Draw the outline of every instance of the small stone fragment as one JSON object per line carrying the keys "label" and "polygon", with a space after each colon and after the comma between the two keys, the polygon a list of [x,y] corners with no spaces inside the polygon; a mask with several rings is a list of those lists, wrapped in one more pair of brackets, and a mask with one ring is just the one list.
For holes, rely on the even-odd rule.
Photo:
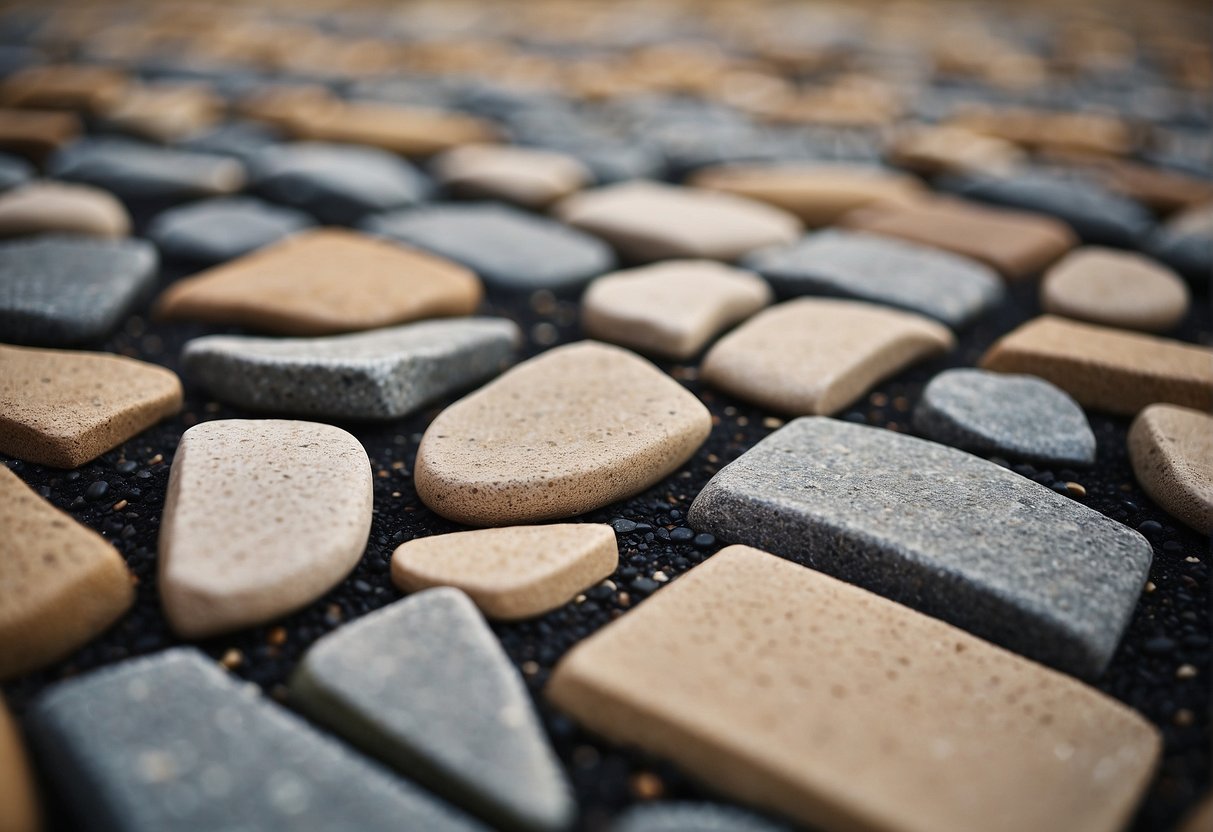
{"label": "small stone fragment", "polygon": [[663,802],[654,804],[633,806],[625,811],[610,828],[612,832],[787,832],[787,827],[773,822],[765,818],[732,806],[707,803]]}
{"label": "small stone fragment", "polygon": [[164,257],[198,263],[213,264],[233,259],[278,241],[314,224],[308,215],[288,208],[271,205],[250,197],[231,197],[194,202],[165,211],[156,216],[145,234],[158,248]]}
{"label": "small stone fragment", "polygon": [[1144,408],[1134,421],[1128,435],[1128,450],[1135,477],[1149,496],[1170,514],[1204,535],[1213,534],[1213,417],[1209,413],[1172,405],[1158,404]]}
{"label": "small stone fragment", "polygon": [[1186,284],[1169,269],[1145,257],[1132,253],[1094,247],[1084,247],[1071,252],[1045,274],[1040,291],[1041,306],[1044,312],[1110,326],[1154,332],[1166,331],[1176,327],[1188,312],[1190,297]]}
{"label": "small stone fragment", "polygon": [[594,179],[591,173],[577,158],[561,153],[535,148],[494,145],[468,145],[449,150],[434,159],[431,166],[438,180],[450,193],[467,198],[498,200],[533,209],[540,209],[585,187]]}
{"label": "small stone fragment", "polygon": [[78,234],[108,238],[126,237],[130,231],[130,218],[123,204],[109,193],[89,186],[40,181],[25,185],[0,193],[0,238],[50,233]]}
{"label": "small stone fragment", "polygon": [[91,185],[113,193],[126,201],[178,201],[201,197],[231,194],[245,185],[246,176],[243,164],[232,158],[182,151],[120,138],[99,137],[82,139],[64,148],[53,156],[49,164],[49,174],[57,178]]}
{"label": "small stone fragment", "polygon": [[6,832],[38,832],[42,827],[41,817],[32,769],[26,754],[17,724],[0,696],[0,828]]}

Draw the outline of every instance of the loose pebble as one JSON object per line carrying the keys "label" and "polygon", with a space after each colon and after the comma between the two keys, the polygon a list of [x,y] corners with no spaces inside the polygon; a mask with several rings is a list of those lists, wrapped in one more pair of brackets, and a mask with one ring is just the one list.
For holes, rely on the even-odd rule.
{"label": "loose pebble", "polygon": [[52,233],[76,234],[110,238],[124,237],[130,233],[130,218],[123,204],[109,193],[89,186],[39,181],[0,193],[0,237],[8,237]]}
{"label": "loose pebble", "polygon": [[244,166],[235,159],[178,150],[116,137],[84,138],[60,150],[50,160],[49,173],[56,178],[92,185],[115,194],[125,200],[161,200],[174,202],[193,198],[231,194],[241,189],[247,181]]}
{"label": "loose pebble", "polygon": [[544,149],[495,145],[468,145],[447,151],[434,159],[431,165],[437,179],[451,194],[466,198],[498,200],[533,209],[542,209],[554,202],[579,190],[591,183],[593,176],[588,168],[572,156]]}
{"label": "loose pebble", "polygon": [[1094,247],[1084,247],[1074,251],[1047,271],[1041,284],[1040,303],[1044,312],[1108,326],[1152,332],[1162,332],[1175,328],[1187,314],[1190,300],[1188,287],[1176,274],[1160,264],[1136,254]]}
{"label": "loose pebble", "polygon": [[1147,494],[1167,512],[1202,534],[1213,534],[1213,417],[1208,412],[1158,403],[1143,409],[1133,421],[1128,436],[1128,451],[1135,477]]}
{"label": "loose pebble", "polygon": [[155,217],[145,235],[158,247],[163,257],[210,265],[231,260],[276,242],[314,224],[309,216],[298,211],[268,204],[250,197],[232,197],[195,202],[165,211]]}

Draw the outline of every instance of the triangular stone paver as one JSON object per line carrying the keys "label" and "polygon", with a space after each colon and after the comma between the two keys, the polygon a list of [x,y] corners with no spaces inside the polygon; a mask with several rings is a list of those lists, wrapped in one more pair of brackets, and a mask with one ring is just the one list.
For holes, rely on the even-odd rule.
{"label": "triangular stone paver", "polygon": [[0,680],[22,675],[64,658],[111,626],[134,602],[134,580],[121,556],[108,541],[41,498],[8,468],[0,466],[0,555]]}
{"label": "triangular stone paver", "polygon": [[433,160],[431,166],[439,182],[452,194],[468,198],[499,200],[534,209],[541,209],[555,201],[581,189],[592,181],[592,174],[579,160],[566,154],[535,148],[494,145],[468,145],[449,150]]}
{"label": "triangular stone paver", "polygon": [[134,832],[236,829],[263,832],[288,828],[302,832],[399,832],[402,828],[436,832],[486,832],[484,827],[413,785],[394,776],[261,695],[254,686],[231,677],[203,654],[191,648],[176,648],[107,668],[54,686],[37,699],[27,717],[32,740],[74,818],[90,827]]}
{"label": "triangular stone paver", "polygon": [[57,178],[94,185],[128,200],[177,200],[234,193],[244,186],[246,179],[245,167],[236,159],[178,150],[120,138],[99,137],[83,139],[62,149],[50,160],[49,173]]}
{"label": "triangular stone paver", "polygon": [[1170,514],[1204,535],[1213,534],[1213,417],[1209,413],[1171,405],[1151,405],[1143,410],[1133,422],[1128,437],[1128,450],[1134,474],[1146,493]]}
{"label": "triangular stone paver", "polygon": [[113,354],[0,346],[0,452],[34,463],[64,468],[77,468],[181,409],[183,397],[181,383],[173,372],[152,364]]}
{"label": "triangular stone paver", "polygon": [[811,828],[880,830],[884,832],[1023,832],[1114,831],[1127,823],[1153,772],[1161,747],[1159,732],[1141,716],[1092,688],[852,585],[748,547],[734,546],[720,552],[573,648],[558,665],[545,691],[550,701],[596,733],[667,759],[724,794],[789,816]]}
{"label": "triangular stone paver", "polygon": [[614,531],[610,525],[577,523],[485,529],[418,538],[398,546],[392,557],[392,581],[401,590],[409,592],[440,586],[453,586],[468,594],[487,617],[504,621],[538,616],[568,602],[576,595],[611,575],[618,565],[618,550]]}
{"label": "triangular stone paver", "polygon": [[706,382],[738,398],[781,412],[798,415],[833,414],[847,407],[879,381],[920,360],[947,352],[955,345],[949,329],[922,316],[860,302],[816,298],[793,300],[764,310],[715,344],[703,360],[701,375]]}
{"label": "triangular stone paver", "polygon": [[285,238],[314,224],[308,215],[292,209],[271,205],[250,197],[233,197],[196,202],[162,212],[149,225],[146,235],[165,257],[201,263],[219,263],[236,258]]}
{"label": "triangular stone paver", "polygon": [[1045,312],[1105,325],[1152,332],[1164,332],[1177,326],[1189,311],[1190,295],[1187,286],[1179,276],[1161,264],[1137,254],[1095,247],[1083,247],[1072,252],[1048,270],[1042,281],[1040,293],[1041,308]]}
{"label": "triangular stone paver", "polygon": [[610,828],[612,832],[788,832],[788,828],[757,815],[731,806],[707,803],[663,802],[633,806],[621,814]]}
{"label": "triangular stone paver", "polygon": [[1140,534],[1044,486],[976,456],[935,443],[883,429],[823,418],[805,418],[789,423],[720,471],[698,495],[688,515],[691,525],[727,541],[750,544],[799,561],[943,619],[1026,656],[1081,676],[1098,677],[1112,656],[1143,587],[1152,558],[1151,546]]}
{"label": "triangular stone paver", "polygon": [[9,712],[2,697],[0,697],[0,828],[8,832],[37,832],[43,828],[32,768],[25,750],[17,723]]}
{"label": "triangular stone paver", "polygon": [[570,826],[577,808],[558,762],[545,737],[524,682],[468,596],[454,589],[442,587],[413,595],[365,617],[320,640],[306,655],[291,680],[290,698],[308,714],[342,734],[364,750],[465,808],[505,828],[556,832]]}
{"label": "triangular stone paver", "polygon": [[302,339],[213,335],[188,341],[182,353],[184,372],[218,398],[247,409],[326,418],[387,419],[400,418],[446,395],[491,378],[507,366],[522,338],[518,327],[507,319],[463,318],[420,322],[361,333]]}
{"label": "triangular stone paver", "polygon": [[88,186],[39,181],[0,194],[0,237],[53,233],[77,234],[111,238],[125,237],[130,231],[130,218],[123,204],[107,192]]}
{"label": "triangular stone paver", "polygon": [[419,448],[414,477],[417,492],[428,507],[447,518],[471,525],[505,525],[574,516],[634,494],[663,479],[684,463],[705,440],[712,426],[707,409],[689,392],[645,360],[629,351],[593,342],[581,342],[552,349],[524,363],[443,411],[427,428]]}
{"label": "triangular stone paver", "polygon": [[276,334],[311,336],[372,329],[428,317],[471,314],[482,296],[481,283],[470,271],[448,260],[352,231],[328,228],[303,232],[274,245],[173,284],[158,299],[158,313],[167,319],[189,319],[235,324]]}

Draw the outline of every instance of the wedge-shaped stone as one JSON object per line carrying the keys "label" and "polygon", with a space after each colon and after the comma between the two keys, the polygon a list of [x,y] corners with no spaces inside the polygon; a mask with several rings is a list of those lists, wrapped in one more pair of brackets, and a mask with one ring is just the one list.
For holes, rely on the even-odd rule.
{"label": "wedge-shaped stone", "polygon": [[1157,730],[1130,709],[1079,682],[990,645],[956,628],[843,582],[748,547],[728,547],[578,645],[558,665],[545,693],[551,701],[598,734],[667,758],[709,785],[737,799],[783,813],[815,829],[896,832],[1023,832],[1112,832],[1124,827],[1150,779],[1161,745]]}
{"label": "wedge-shaped stone", "polygon": [[236,324],[277,334],[311,336],[371,329],[428,317],[471,314],[483,295],[479,280],[463,267],[441,258],[355,232],[333,228],[303,232],[274,245],[173,284],[158,300],[158,313],[166,318]]}
{"label": "wedge-shaped stone", "polygon": [[130,218],[122,203],[105,191],[86,186],[44,181],[29,184],[0,194],[0,237],[53,233],[77,234],[113,238],[126,236],[130,230]]}
{"label": "wedge-shaped stone", "polygon": [[708,803],[690,803],[662,801],[636,805],[624,812],[611,827],[611,832],[788,832],[788,828],[755,814],[731,806]]}
{"label": "wedge-shaped stone", "polygon": [[647,489],[680,467],[706,439],[711,427],[709,412],[694,396],[648,362],[625,350],[589,341],[555,348],[514,368],[490,384],[450,406],[428,426],[419,448],[413,477],[419,496],[433,511],[455,521],[475,525],[506,525],[573,516]]}
{"label": "wedge-shaped stone", "polygon": [[180,382],[174,373],[158,366],[117,355],[86,352],[20,348],[0,345],[0,452],[34,463],[64,468],[77,468],[181,409],[183,396]]}
{"label": "wedge-shaped stone", "polygon": [[232,678],[200,652],[190,648],[176,648],[107,668],[57,685],[41,695],[27,715],[32,740],[80,828],[123,830],[127,832],[187,832],[218,829],[386,832],[413,829],[440,832],[484,832],[484,827],[440,802],[422,790],[390,774],[262,696],[255,687]]}
{"label": "wedge-shaped stone", "polygon": [[83,139],[64,148],[51,159],[48,172],[57,178],[94,185],[130,201],[172,201],[234,193],[244,187],[246,175],[243,165],[235,159],[207,154],[187,152],[121,138],[102,137]]}
{"label": "wedge-shaped stone", "polygon": [[397,419],[446,395],[491,378],[507,365],[522,337],[516,325],[507,319],[473,318],[421,322],[362,333],[305,339],[214,335],[188,341],[181,357],[186,374],[221,400],[252,410],[339,419]]}
{"label": "wedge-shaped stone", "polygon": [[689,515],[691,525],[727,541],[750,544],[809,565],[940,618],[1029,657],[1077,675],[1097,677],[1110,660],[1145,582],[1153,554],[1149,543],[1134,531],[1029,479],[968,453],[896,432],[824,418],[804,418],[788,424],[719,472],[696,498]]}
{"label": "wedge-shaped stone", "polygon": [[1157,332],[1167,331],[1180,323],[1188,311],[1190,296],[1187,286],[1180,277],[1161,264],[1137,254],[1095,247],[1083,247],[1072,252],[1047,271],[1041,284],[1040,303],[1045,312],[1115,327]]}
{"label": "wedge-shaped stone", "polygon": [[284,420],[220,420],[199,424],[183,434],[172,465],[159,539],[159,585],[165,614],[175,632],[186,638],[199,638],[264,623],[306,605],[341,581],[357,563],[365,548],[372,515],[372,474],[366,453],[354,436],[332,425]]}
{"label": "wedge-shaped stone", "polygon": [[[0,680],[22,675],[64,658],[106,629],[130,608],[134,600],[133,578],[119,553],[102,537],[41,498],[5,466],[0,466],[0,552]],[[6,766],[0,764],[0,782],[5,776]],[[5,792],[1,782],[0,797]],[[0,724],[3,716],[0,702]]]}
{"label": "wedge-shaped stone", "polygon": [[312,219],[300,211],[268,204],[254,198],[244,197],[231,197],[194,202],[168,210],[156,216],[145,234],[158,248],[165,257],[201,264],[219,263],[236,258],[271,244],[313,225]]}
{"label": "wedge-shaped stone", "polygon": [[503,828],[554,831],[568,827],[577,809],[557,760],[546,739],[523,680],[469,597],[452,588],[439,588],[413,595],[352,623],[320,640],[307,654],[291,680],[290,695],[302,710],[366,751],[460,805]]}
{"label": "wedge-shaped stone", "polygon": [[634,181],[591,190],[568,197],[555,206],[555,213],[563,221],[606,240],[627,260],[643,261],[671,258],[701,258],[731,261],[758,248],[792,242],[800,233],[801,225],[794,215],[766,204],[730,194],[647,181]]}
{"label": "wedge-shaped stone", "polygon": [[695,356],[720,332],[756,313],[771,302],[772,292],[767,283],[753,273],[708,260],[682,260],[665,262],[606,275],[594,281],[584,295],[582,303],[582,326],[589,336],[667,358],[686,359]]}
{"label": "wedge-shaped stone", "polygon": [[836,413],[851,404],[879,381],[920,360],[950,351],[955,341],[948,328],[921,316],[864,303],[816,298],[789,301],[765,310],[716,343],[704,358],[701,375],[706,382],[736,397],[777,411],[799,415]]}
{"label": "wedge-shaped stone", "polygon": [[432,168],[441,184],[453,194],[464,197],[499,200],[534,209],[540,209],[588,185],[593,179],[591,172],[575,157],[552,151],[535,148],[494,145],[468,145],[447,151],[433,161]]}
{"label": "wedge-shaped stone", "polygon": [[841,231],[825,231],[807,236],[793,245],[756,252],[743,260],[743,264],[759,272],[783,296],[815,294],[855,298],[923,314],[955,328],[962,327],[993,307],[1004,297],[1004,287],[998,275],[980,262],[923,246],[871,234]]}
{"label": "wedge-shaped stone", "polygon": [[417,538],[398,546],[392,557],[392,581],[405,593],[438,586],[453,586],[465,592],[489,619],[510,620],[537,616],[567,603],[577,594],[611,575],[617,567],[618,551],[613,527],[599,524],[575,523],[486,529]]}
{"label": "wedge-shaped stone", "polygon": [[1170,514],[1205,535],[1213,533],[1213,417],[1209,413],[1170,405],[1151,405],[1143,410],[1133,422],[1128,437],[1129,456],[1136,478],[1150,497]]}
{"label": "wedge-shaped stone", "polygon": [[1067,392],[1085,407],[1118,414],[1133,415],[1151,403],[1170,403],[1206,411],[1213,410],[1213,350],[1169,339],[1118,330],[1045,315],[1025,323],[996,342],[981,359],[981,367],[999,372],[1026,373],[1044,378]]}

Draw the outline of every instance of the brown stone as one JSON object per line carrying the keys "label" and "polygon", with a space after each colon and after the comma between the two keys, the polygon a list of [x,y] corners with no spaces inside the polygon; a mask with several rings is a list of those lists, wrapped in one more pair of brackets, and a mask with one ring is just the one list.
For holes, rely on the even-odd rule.
{"label": "brown stone", "polygon": [[32,769],[23,745],[17,724],[0,696],[0,829],[4,832],[38,832],[42,826]]}
{"label": "brown stone", "polygon": [[1003,173],[1026,161],[1028,155],[1014,143],[994,136],[987,136],[959,127],[925,126],[908,129],[895,136],[888,150],[889,161],[893,164],[927,176],[954,173]]}
{"label": "brown stone", "polygon": [[1147,494],[1170,514],[1204,535],[1213,534],[1213,414],[1171,405],[1157,404],[1144,408],[1134,421],[1128,435],[1128,450],[1135,476]]}
{"label": "brown stone", "polygon": [[991,108],[979,106],[966,109],[948,121],[947,126],[958,126],[986,135],[996,136],[1016,143],[1032,150],[1052,150],[1122,156],[1131,153],[1136,147],[1137,139],[1131,126],[1125,121],[1116,116],[1087,112],[1069,112],[1015,108]]}
{"label": "brown stone", "polygon": [[110,238],[124,237],[130,233],[130,218],[123,204],[110,193],[90,186],[48,181],[35,182],[0,193],[0,237],[7,237],[49,233],[81,234]]}
{"label": "brown stone", "polygon": [[453,194],[467,198],[500,200],[537,210],[584,187],[592,180],[592,174],[580,161],[565,154],[533,148],[478,144],[452,148],[433,160],[431,167],[437,179]]}
{"label": "brown stone", "polygon": [[39,166],[44,165],[48,157],[57,150],[80,135],[82,131],[80,119],[76,114],[68,112],[10,109],[0,109],[0,151],[26,157]]}
{"label": "brown stone", "polygon": [[1187,284],[1171,270],[1148,258],[1132,253],[1097,247],[1083,247],[1075,250],[1049,269],[1041,282],[1040,303],[1044,312],[1115,327],[1155,332],[1167,331],[1178,325],[1187,313],[1190,299]]}
{"label": "brown stone", "polygon": [[172,142],[200,132],[220,120],[225,108],[223,100],[204,86],[194,84],[129,86],[114,99],[100,107],[98,113],[106,122],[125,131],[159,142]]}
{"label": "brown stone", "polygon": [[105,66],[61,64],[35,66],[17,71],[0,82],[0,103],[10,106],[35,109],[91,111],[115,99],[128,84],[128,76],[123,71]]}
{"label": "brown stone", "polygon": [[302,108],[289,120],[288,127],[299,139],[368,145],[411,157],[424,157],[461,145],[495,141],[496,132],[490,123],[473,116],[459,113],[374,103],[342,103],[325,107]]}

